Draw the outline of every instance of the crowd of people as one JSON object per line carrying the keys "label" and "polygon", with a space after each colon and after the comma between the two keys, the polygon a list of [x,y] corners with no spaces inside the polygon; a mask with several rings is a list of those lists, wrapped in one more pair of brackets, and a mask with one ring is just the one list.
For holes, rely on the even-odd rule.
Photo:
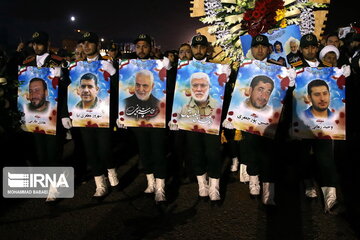
{"label": "crowd of people", "polygon": [[[117,171],[119,159],[115,159],[112,154],[114,142],[126,143],[126,139],[118,139],[134,137],[138,146],[134,148],[139,157],[139,166],[146,175],[147,185],[144,193],[153,194],[156,203],[166,202],[166,182],[171,176],[184,184],[195,180],[198,184],[198,197],[208,198],[215,204],[221,200],[220,184],[224,154],[231,159],[230,172],[240,172],[240,181],[249,183],[249,193],[252,198],[260,198],[265,206],[276,206],[275,185],[279,173],[276,170],[277,158],[284,144],[288,147],[286,154],[291,154],[294,149],[300,161],[298,169],[305,196],[309,198],[317,198],[322,192],[325,212],[334,212],[338,204],[336,193],[339,183],[334,154],[336,143],[330,139],[292,140],[289,135],[291,125],[292,95],[296,75],[294,71],[287,93],[276,139],[271,139],[247,132],[221,127],[221,135],[213,135],[197,132],[179,130],[178,126],[170,122],[171,106],[174,95],[178,59],[205,62],[213,61],[209,52],[211,45],[204,35],[195,35],[189,43],[181,44],[177,50],[165,51],[163,55],[153,51],[152,38],[146,34],[140,34],[134,39],[135,50],[132,54],[122,53],[117,44],[113,43],[109,47],[105,56],[99,54],[101,43],[96,33],[90,32],[83,34],[71,56],[63,56],[49,51],[50,38],[46,32],[34,32],[29,45],[20,44],[14,53],[8,55],[1,51],[0,56],[0,130],[2,146],[15,145],[24,150],[18,157],[27,160],[24,162],[12,159],[5,161],[4,165],[21,165],[60,166],[67,134],[71,133],[75,145],[74,156],[75,176],[81,176],[83,170],[89,168],[97,186],[93,198],[102,199],[109,194],[109,187],[117,189],[119,182]],[[118,121],[116,114],[110,115],[110,128],[73,128],[66,106],[66,93],[69,80],[66,76],[66,69],[71,61],[91,61],[104,60],[109,63],[106,70],[111,76],[111,93],[118,91],[116,71],[117,73],[119,59],[163,59],[167,67],[167,102],[166,111],[168,128],[127,128]],[[312,33],[302,36],[298,47],[296,42],[291,43],[291,53],[279,59],[272,54],[271,45],[265,34],[252,37],[251,52],[255,60],[281,65],[287,60],[292,67],[333,67],[344,68],[348,72],[346,82],[347,94],[346,98],[347,116],[347,139],[354,139],[358,137],[359,130],[355,120],[357,101],[354,91],[358,88],[360,57],[360,33],[351,32],[343,39],[339,39],[338,33],[327,34],[322,43]],[[20,124],[20,115],[17,109],[17,66],[60,67],[65,71],[59,83],[57,136],[36,133],[22,132]],[[237,69],[233,68],[226,85],[223,111],[226,115],[236,77]],[[117,113],[117,99],[114,93],[110,100],[110,111]],[[49,192],[46,202],[57,202],[56,189]],[[94,79],[88,76],[84,79],[84,92],[88,90]],[[208,98],[200,111],[206,111],[210,103]],[[272,90],[272,86],[262,78],[257,81],[268,86]],[[273,50],[282,51],[282,45],[278,42]],[[250,89],[255,92],[258,82]],[[146,84],[139,84],[141,92]],[[126,132],[126,135],[120,135],[115,132]],[[79,161],[86,166],[79,167]],[[169,152],[173,159],[169,161]],[[79,103],[80,108],[86,105]],[[320,186],[320,192],[315,186]],[[37,99],[34,95],[34,104]],[[198,88],[194,82],[194,88]]]}

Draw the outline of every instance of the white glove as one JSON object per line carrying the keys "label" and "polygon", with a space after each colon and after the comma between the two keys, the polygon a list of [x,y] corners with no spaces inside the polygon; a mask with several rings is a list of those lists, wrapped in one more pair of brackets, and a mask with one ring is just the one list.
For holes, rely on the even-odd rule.
{"label": "white glove", "polygon": [[63,127],[67,129],[73,128],[72,127],[72,123],[70,118],[63,118],[61,119]]}
{"label": "white glove", "polygon": [[343,72],[343,74],[345,77],[349,77],[351,73],[351,70],[349,65],[343,65],[341,68]]}
{"label": "white glove", "polygon": [[170,60],[166,57],[164,57],[162,61],[164,68],[167,68],[165,69],[170,70],[172,66],[171,67]]}
{"label": "white glove", "polygon": [[113,65],[112,62],[109,62],[104,60],[103,62],[102,60],[102,69],[110,74],[110,76],[113,76],[116,72],[116,70]]}
{"label": "white glove", "polygon": [[229,129],[234,129],[234,128],[233,124],[229,121],[228,120],[224,120],[222,124],[223,127]]}
{"label": "white glove", "polygon": [[126,127],[125,125],[121,123],[119,119],[118,120],[117,118],[116,123],[118,127],[118,128],[127,129],[127,125]]}
{"label": "white glove", "polygon": [[170,130],[178,131],[179,129],[178,124],[174,123],[171,121],[169,121],[168,125]]}
{"label": "white glove", "polygon": [[60,67],[53,67],[55,68],[50,68],[51,73],[53,76],[54,77],[60,77],[62,76],[62,72]]}
{"label": "white glove", "polygon": [[229,78],[231,74],[231,68],[229,64],[224,64],[223,66],[223,70],[222,68],[223,72],[227,75],[227,83],[229,80]]}
{"label": "white glove", "polygon": [[288,76],[290,81],[289,83],[289,87],[293,87],[295,85],[295,81],[297,74],[296,75],[296,70],[293,68],[289,68],[288,71]]}

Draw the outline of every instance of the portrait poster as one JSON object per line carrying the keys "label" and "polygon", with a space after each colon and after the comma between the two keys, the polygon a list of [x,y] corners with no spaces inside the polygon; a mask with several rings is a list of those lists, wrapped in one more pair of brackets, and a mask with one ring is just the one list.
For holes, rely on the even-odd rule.
{"label": "portrait poster", "polygon": [[68,111],[74,127],[90,127],[109,128],[110,97],[110,74],[105,70],[107,65],[104,65],[108,62],[102,60],[90,62],[84,61],[72,62],[69,67],[69,74],[71,82],[68,87]]}
{"label": "portrait poster", "polygon": [[[285,61],[283,66],[289,67],[290,65],[287,59],[291,59],[291,62],[299,61],[298,54],[292,54],[291,46],[294,41],[294,48],[296,45],[296,49],[292,49],[296,53],[299,49],[301,34],[300,29],[298,25],[290,25],[285,28],[281,28],[272,30],[265,33],[263,35],[267,36],[269,41],[272,52],[268,57],[269,60],[274,60],[273,63],[281,65],[282,62]],[[251,52],[251,43],[252,39],[251,35],[246,34],[240,37],[241,42],[244,55],[247,58],[253,59]]]}
{"label": "portrait poster", "polygon": [[141,60],[133,59],[129,60],[125,59],[119,62],[119,99],[118,121],[128,127],[143,127],[166,128],[166,122],[166,70],[162,61],[163,60]]}
{"label": "portrait poster", "polygon": [[230,65],[205,62],[193,61],[179,61],[173,104],[171,119],[172,123],[178,124],[179,129],[190,131],[201,132],[209,134],[218,135],[220,127],[225,86],[230,72]]}
{"label": "portrait poster", "polygon": [[225,120],[230,124],[232,128],[267,137],[274,138],[281,113],[283,107],[283,103],[289,83],[288,70],[284,67],[255,60],[245,59],[242,63],[239,69],[228,112]]}
{"label": "portrait poster", "polygon": [[22,116],[21,118],[22,130],[30,132],[52,135],[56,135],[57,109],[58,85],[61,72],[61,68],[41,68],[29,66],[19,66],[18,77],[19,84],[18,91],[18,108]]}
{"label": "portrait poster", "polygon": [[345,78],[341,69],[329,67],[330,68],[312,68],[309,67],[297,69],[296,87],[293,93],[294,107],[292,128],[294,137],[309,139],[324,139],[345,140],[346,136],[345,125],[346,114],[345,113]]}

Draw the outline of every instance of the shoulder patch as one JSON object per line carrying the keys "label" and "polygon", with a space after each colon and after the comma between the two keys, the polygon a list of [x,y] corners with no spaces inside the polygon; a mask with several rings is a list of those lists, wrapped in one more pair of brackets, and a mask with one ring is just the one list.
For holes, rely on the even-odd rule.
{"label": "shoulder patch", "polygon": [[301,65],[303,65],[303,61],[301,60],[298,61],[290,64],[292,65],[290,66],[297,67]]}
{"label": "shoulder patch", "polygon": [[325,61],[322,62],[324,66],[328,67],[332,67],[332,64]]}
{"label": "shoulder patch", "polygon": [[111,57],[107,55],[105,55],[101,57],[105,60],[111,60]]}
{"label": "shoulder patch", "polygon": [[32,56],[28,56],[23,62],[23,64],[27,64],[35,60],[36,56],[35,58],[35,55],[30,55]]}
{"label": "shoulder patch", "polygon": [[58,61],[62,61],[64,58],[57,55],[51,55],[51,58]]}

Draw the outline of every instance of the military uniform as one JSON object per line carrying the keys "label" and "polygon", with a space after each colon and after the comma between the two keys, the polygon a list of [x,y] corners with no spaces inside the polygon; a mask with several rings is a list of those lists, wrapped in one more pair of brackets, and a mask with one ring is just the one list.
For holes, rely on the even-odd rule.
{"label": "military uniform", "polygon": [[[62,125],[59,112],[62,110],[66,100],[66,92],[67,80],[65,77],[61,77],[59,82],[58,95],[58,102],[57,127],[56,125],[57,132],[56,136],[37,133],[33,133],[37,157],[40,165],[45,166],[55,166],[59,165],[61,160],[63,147],[63,143],[65,136],[65,130]],[[45,53],[41,56],[44,56],[44,54],[48,55],[43,61],[41,65],[39,63],[39,56],[33,55],[26,58],[23,62],[24,66],[52,67],[61,67],[66,65],[66,61],[62,58],[53,54]],[[32,42],[35,42],[39,44],[43,44],[47,46],[49,39],[47,33],[41,32],[35,32],[32,37]]]}
{"label": "military uniform", "polygon": [[[336,204],[336,186],[339,184],[338,175],[334,159],[334,141],[326,139],[303,139],[299,141],[295,139],[294,143],[299,151],[301,175],[304,181],[306,196],[312,198],[317,196],[316,190],[314,186],[314,180],[319,179],[319,184],[324,195],[325,208],[325,212],[330,210]],[[304,68],[305,67],[331,67],[331,65],[324,62],[319,62],[316,58],[316,61],[308,61],[304,58],[298,62],[293,64],[295,66]],[[300,41],[300,48],[304,48],[310,46],[318,46],[318,42],[316,36],[310,33],[303,36]],[[318,170],[317,175],[314,169]],[[314,165],[314,161],[316,162],[316,166]]]}
{"label": "military uniform", "polygon": [[[167,176],[167,161],[166,156],[167,130],[164,128],[135,127],[130,129],[134,134],[138,143],[139,156],[140,162],[141,167],[147,178],[148,186],[144,193],[155,193],[155,201],[158,202],[166,201],[165,194],[165,180]],[[151,47],[152,41],[150,36],[146,34],[139,34],[137,38],[134,40],[134,44],[136,44],[140,41],[146,41]],[[135,59],[140,58],[134,53],[127,57]],[[157,98],[156,100],[154,96],[151,101],[151,105],[155,105]],[[133,101],[133,103],[136,103],[134,95],[132,99],[128,101]],[[150,55],[143,57],[143,59],[150,59]]]}

